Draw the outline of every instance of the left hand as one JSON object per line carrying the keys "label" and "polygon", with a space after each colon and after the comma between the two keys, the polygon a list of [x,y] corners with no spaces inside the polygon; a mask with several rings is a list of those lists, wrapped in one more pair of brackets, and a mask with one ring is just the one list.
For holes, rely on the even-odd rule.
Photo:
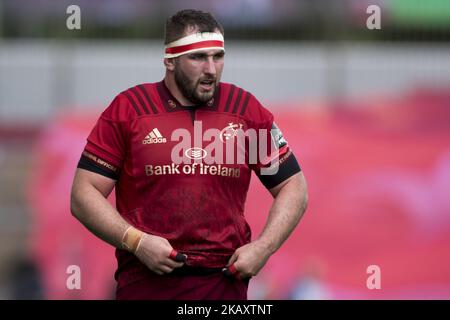
{"label": "left hand", "polygon": [[271,254],[266,245],[264,245],[260,240],[256,240],[237,249],[228,262],[227,267],[231,266],[233,263],[238,274],[241,279],[248,278],[256,276],[261,269],[265,265]]}

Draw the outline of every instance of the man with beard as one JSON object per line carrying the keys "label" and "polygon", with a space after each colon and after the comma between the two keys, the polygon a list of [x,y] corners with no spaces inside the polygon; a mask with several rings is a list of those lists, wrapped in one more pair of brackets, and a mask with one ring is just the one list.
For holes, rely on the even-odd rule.
{"label": "man with beard", "polygon": [[[220,82],[224,61],[224,32],[222,27],[210,13],[193,10],[182,10],[167,20],[166,24],[164,65],[166,69],[165,78],[160,82],[137,85],[118,94],[108,108],[103,112],[89,136],[76,171],[71,194],[71,208],[73,215],[97,236],[115,247],[118,266],[115,276],[117,283],[117,299],[246,299],[249,279],[260,271],[270,257],[290,235],[302,216],[307,206],[307,189],[305,180],[296,159],[275,123],[273,115],[250,93],[232,84]],[[196,141],[192,147],[175,152],[182,133],[194,137],[212,129],[216,130],[215,143],[235,143],[236,133],[245,131],[266,132],[268,136],[259,139],[273,147],[272,151],[252,162],[249,155],[253,150],[248,146],[244,163],[232,162],[211,163],[212,152],[207,146],[210,141]],[[251,232],[244,216],[244,206],[252,170],[274,197],[264,230],[255,240],[251,241]],[[116,209],[106,199],[114,187],[116,191]],[[175,163],[174,156],[182,155],[183,163]]]}

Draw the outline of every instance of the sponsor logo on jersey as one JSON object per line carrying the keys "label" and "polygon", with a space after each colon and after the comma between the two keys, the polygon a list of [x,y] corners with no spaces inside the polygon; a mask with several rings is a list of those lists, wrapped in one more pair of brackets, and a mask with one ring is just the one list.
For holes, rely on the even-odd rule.
{"label": "sponsor logo on jersey", "polygon": [[190,148],[185,151],[186,158],[187,157],[191,159],[202,159],[206,157],[207,153],[204,149],[197,147],[193,147],[195,148]]}
{"label": "sponsor logo on jersey", "polygon": [[142,142],[144,144],[154,144],[165,143],[167,142],[166,138],[164,138],[157,128],[154,128],[144,139]]}
{"label": "sponsor logo on jersey", "polygon": [[277,148],[280,148],[286,145],[287,143],[288,142],[284,139],[283,134],[276,124],[273,122],[271,130],[271,134]]}

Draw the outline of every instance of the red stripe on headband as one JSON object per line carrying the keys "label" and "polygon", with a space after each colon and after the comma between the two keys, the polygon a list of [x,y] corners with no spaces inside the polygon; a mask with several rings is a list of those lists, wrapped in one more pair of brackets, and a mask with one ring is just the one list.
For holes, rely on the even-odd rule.
{"label": "red stripe on headband", "polygon": [[223,41],[215,40],[206,40],[208,41],[204,41],[193,43],[191,44],[178,46],[170,48],[166,48],[165,53],[170,54],[175,54],[195,49],[211,47],[223,47]]}

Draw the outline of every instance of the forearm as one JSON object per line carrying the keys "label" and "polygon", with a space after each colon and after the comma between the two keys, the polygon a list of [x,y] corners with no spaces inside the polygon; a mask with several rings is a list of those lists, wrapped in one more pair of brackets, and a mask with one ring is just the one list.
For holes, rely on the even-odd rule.
{"label": "forearm", "polygon": [[71,196],[71,210],[73,215],[96,236],[108,243],[118,248],[125,249],[135,254],[138,259],[151,270],[158,274],[168,273],[184,265],[183,261],[188,257],[185,256],[180,258],[175,251],[175,257],[170,256],[174,250],[167,239],[154,235],[150,235],[130,226],[121,216],[113,206],[108,202],[107,197],[115,185],[115,181],[94,173],[81,169],[77,169],[74,180]]}
{"label": "forearm", "polygon": [[302,174],[300,174],[289,181],[282,187],[276,195],[274,201],[270,210],[268,219],[262,232],[258,238],[258,240],[266,246],[271,254],[272,253],[276,252],[296,227],[303,215],[307,207],[308,198],[307,193],[307,186]]}
{"label": "forearm", "polygon": [[113,206],[109,202],[102,193],[93,186],[87,183],[79,183],[75,182],[72,190],[71,199],[71,210],[73,215],[88,229],[99,238],[116,247],[120,248],[122,244],[122,238],[125,232],[130,225],[124,220]]}

